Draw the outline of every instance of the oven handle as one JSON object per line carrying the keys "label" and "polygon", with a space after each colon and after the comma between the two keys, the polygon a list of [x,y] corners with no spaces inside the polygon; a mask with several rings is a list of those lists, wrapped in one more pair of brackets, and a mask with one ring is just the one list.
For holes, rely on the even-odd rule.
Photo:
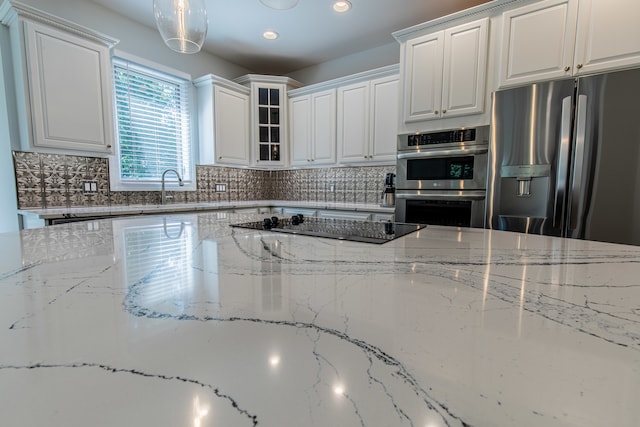
{"label": "oven handle", "polygon": [[408,159],[431,158],[449,157],[454,156],[483,154],[488,152],[488,148],[484,146],[482,147],[460,148],[441,150],[435,150],[415,152],[399,153],[397,156],[398,159]]}
{"label": "oven handle", "polygon": [[483,190],[452,191],[454,192],[440,191],[419,191],[419,193],[413,192],[404,192],[396,190],[396,199],[417,200],[452,200],[467,201],[484,200],[486,197],[486,192]]}

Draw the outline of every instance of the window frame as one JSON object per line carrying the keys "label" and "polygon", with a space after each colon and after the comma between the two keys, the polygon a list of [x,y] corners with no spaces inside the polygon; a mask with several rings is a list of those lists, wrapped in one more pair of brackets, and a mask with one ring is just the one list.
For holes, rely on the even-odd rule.
{"label": "window frame", "polygon": [[[198,155],[197,110],[197,102],[195,88],[192,82],[191,76],[183,72],[122,52],[115,51],[112,59],[111,72],[114,74],[115,63],[128,63],[134,68],[139,68],[144,72],[159,78],[165,78],[169,81],[180,81],[186,83],[189,93],[188,105],[190,157],[188,163],[192,176],[188,179],[181,175],[185,186],[178,186],[177,178],[174,173],[167,174],[165,185],[166,189],[172,191],[195,191],[197,182],[196,171],[196,159]],[[114,123],[114,154],[109,156],[109,174],[111,191],[161,191],[161,178],[140,180],[132,179],[122,179],[121,174],[120,135],[117,110],[116,89],[116,83],[114,75],[112,88]]]}

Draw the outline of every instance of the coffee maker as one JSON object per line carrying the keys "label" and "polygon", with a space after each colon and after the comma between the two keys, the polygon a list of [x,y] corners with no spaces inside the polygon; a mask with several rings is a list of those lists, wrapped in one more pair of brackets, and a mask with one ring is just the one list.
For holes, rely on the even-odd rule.
{"label": "coffee maker", "polygon": [[395,207],[395,181],[396,175],[393,173],[386,173],[384,181],[384,188],[381,195],[381,207]]}

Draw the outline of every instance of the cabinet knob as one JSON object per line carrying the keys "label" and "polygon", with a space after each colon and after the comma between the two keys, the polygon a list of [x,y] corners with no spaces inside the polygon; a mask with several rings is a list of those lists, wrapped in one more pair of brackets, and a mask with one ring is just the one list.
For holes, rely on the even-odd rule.
{"label": "cabinet knob", "polygon": [[569,65],[568,67],[567,65],[564,69],[565,72],[568,72],[570,69]]}
{"label": "cabinet knob", "polygon": [[434,112],[435,115],[438,115],[439,113],[438,109],[437,111],[436,109]]}
{"label": "cabinet knob", "polygon": [[447,110],[445,109],[443,109],[442,112],[442,114],[446,114]]}
{"label": "cabinet knob", "polygon": [[108,144],[110,145],[106,145],[107,150],[108,149],[111,149],[112,147],[112,145]]}
{"label": "cabinet knob", "polygon": [[221,159],[224,157],[220,156],[218,158],[219,160],[223,160]]}
{"label": "cabinet knob", "polygon": [[583,64],[577,64],[577,69],[581,69],[583,66]]}

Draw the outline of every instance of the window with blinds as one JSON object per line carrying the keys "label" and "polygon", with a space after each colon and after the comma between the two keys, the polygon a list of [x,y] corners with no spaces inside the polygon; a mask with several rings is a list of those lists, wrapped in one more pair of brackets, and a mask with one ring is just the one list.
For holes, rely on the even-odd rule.
{"label": "window with blinds", "polygon": [[190,98],[191,82],[121,59],[113,58],[117,132],[118,137],[117,152],[117,164],[119,180],[123,184],[159,183],[164,170],[173,169],[178,171],[185,182],[193,181],[193,162],[192,158]]}

